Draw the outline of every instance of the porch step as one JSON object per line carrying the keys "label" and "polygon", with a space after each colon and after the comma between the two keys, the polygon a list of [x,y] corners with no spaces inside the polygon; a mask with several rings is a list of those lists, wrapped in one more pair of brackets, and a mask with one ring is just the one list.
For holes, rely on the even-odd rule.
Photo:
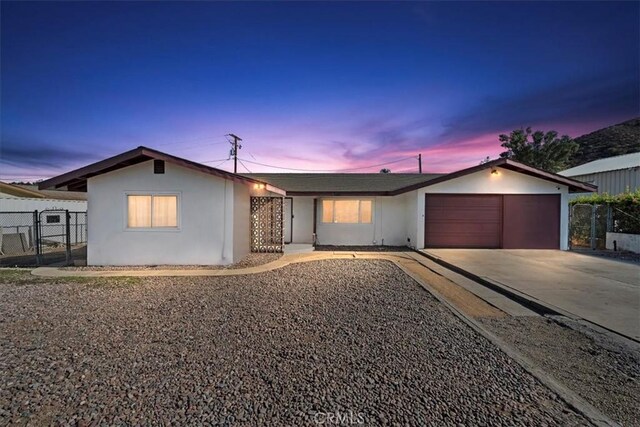
{"label": "porch step", "polygon": [[290,244],[285,244],[284,249],[284,253],[286,254],[309,253],[314,251],[315,249],[312,244],[297,244],[294,243]]}

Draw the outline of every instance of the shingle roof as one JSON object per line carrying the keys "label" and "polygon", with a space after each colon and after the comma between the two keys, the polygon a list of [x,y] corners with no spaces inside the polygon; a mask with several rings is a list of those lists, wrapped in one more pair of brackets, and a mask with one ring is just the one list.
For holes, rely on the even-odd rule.
{"label": "shingle roof", "polygon": [[337,193],[348,192],[352,193],[387,192],[398,190],[410,186],[427,182],[433,179],[443,176],[445,174],[401,174],[391,173],[387,174],[379,173],[253,173],[243,175],[257,180],[264,181],[274,186],[285,189],[287,194],[304,193]]}
{"label": "shingle roof", "polygon": [[578,181],[559,175],[547,172],[507,159],[500,158],[489,162],[447,174],[385,174],[381,173],[373,174],[335,174],[319,173],[315,174],[303,173],[265,173],[245,174],[245,176],[266,182],[272,185],[285,190],[288,195],[376,195],[391,196],[433,185],[480,171],[496,167],[500,167],[560,184],[568,186],[571,192],[592,192],[597,190],[596,186]]}
{"label": "shingle roof", "polygon": [[595,186],[555,174],[550,173],[507,159],[500,159],[447,174],[385,174],[381,173],[357,174],[339,173],[335,174],[319,173],[315,174],[275,173],[235,174],[174,156],[141,146],[137,148],[39,183],[39,189],[45,189],[66,187],[70,190],[87,192],[87,178],[153,159],[161,160],[204,173],[235,181],[257,184],[265,184],[268,191],[284,195],[370,195],[391,196],[425,187],[491,168],[500,167],[560,184],[568,186],[570,191],[590,192],[598,190]]}

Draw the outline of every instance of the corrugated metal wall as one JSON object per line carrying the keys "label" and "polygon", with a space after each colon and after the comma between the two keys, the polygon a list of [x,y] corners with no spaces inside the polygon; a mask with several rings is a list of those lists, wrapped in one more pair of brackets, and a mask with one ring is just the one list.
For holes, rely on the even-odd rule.
{"label": "corrugated metal wall", "polygon": [[603,172],[592,174],[576,176],[571,177],[572,179],[597,185],[599,193],[607,193],[613,195],[629,191],[634,191],[640,187],[640,167],[635,168]]}

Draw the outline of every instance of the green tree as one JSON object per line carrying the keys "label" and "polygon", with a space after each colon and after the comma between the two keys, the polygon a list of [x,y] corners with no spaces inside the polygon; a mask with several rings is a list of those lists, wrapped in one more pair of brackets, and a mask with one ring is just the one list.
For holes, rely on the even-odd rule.
{"label": "green tree", "polygon": [[557,131],[547,131],[549,132],[537,131],[533,132],[529,126],[526,130],[520,129],[512,131],[509,135],[503,134],[498,137],[506,151],[500,154],[500,157],[514,160],[545,171],[552,172],[557,172],[568,167],[571,156],[578,150],[579,146],[573,139],[566,135],[559,137]]}
{"label": "green tree", "polygon": [[382,173],[386,174],[391,173],[391,170],[387,168],[384,168],[380,170],[380,173]]}

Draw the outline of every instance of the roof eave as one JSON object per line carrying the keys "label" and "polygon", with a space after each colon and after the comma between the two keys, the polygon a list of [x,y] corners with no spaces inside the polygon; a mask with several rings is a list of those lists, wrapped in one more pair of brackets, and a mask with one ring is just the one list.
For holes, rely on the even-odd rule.
{"label": "roof eave", "polygon": [[422,183],[415,184],[393,191],[391,195],[395,195],[411,191],[430,186],[484,170],[499,167],[511,170],[528,175],[554,182],[568,187],[570,192],[593,192],[597,191],[597,186],[585,183],[552,173],[543,171],[524,164],[508,159],[502,158],[447,174]]}
{"label": "roof eave", "polygon": [[391,191],[288,191],[286,196],[320,196],[329,197],[348,196],[361,197],[386,196],[393,195]]}
{"label": "roof eave", "polygon": [[150,160],[161,160],[197,171],[237,182],[268,185],[272,192],[284,195],[286,191],[277,187],[270,185],[265,182],[214,168],[195,162],[174,156],[141,146],[134,149],[109,158],[43,181],[38,185],[39,189],[58,188],[64,186],[86,192],[86,180],[91,177],[106,173],[122,168]]}
{"label": "roof eave", "polygon": [[579,181],[554,173],[543,171],[527,165],[507,159],[502,159],[505,163],[495,166],[500,166],[506,169],[513,170],[527,175],[536,177],[567,186],[570,193],[579,192],[597,192],[598,188],[597,186]]}

